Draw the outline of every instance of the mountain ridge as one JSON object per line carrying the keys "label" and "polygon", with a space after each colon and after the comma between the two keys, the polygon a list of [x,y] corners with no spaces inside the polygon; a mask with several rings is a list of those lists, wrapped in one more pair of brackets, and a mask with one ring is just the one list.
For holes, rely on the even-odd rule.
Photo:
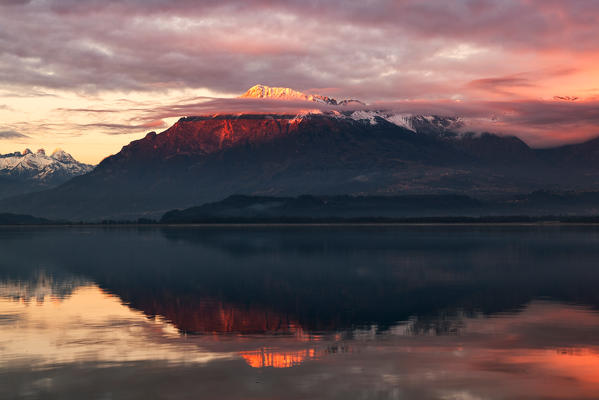
{"label": "mountain ridge", "polygon": [[70,154],[59,148],[55,150],[48,156],[43,148],[33,152],[28,148],[21,152],[16,152],[0,155],[0,198],[22,193],[45,189],[56,186],[75,176],[82,175],[92,170],[94,166],[76,161]]}

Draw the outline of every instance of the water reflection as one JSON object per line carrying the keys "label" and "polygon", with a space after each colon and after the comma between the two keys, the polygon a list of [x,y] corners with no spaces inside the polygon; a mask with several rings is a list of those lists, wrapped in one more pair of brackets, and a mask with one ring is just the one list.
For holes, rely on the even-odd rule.
{"label": "water reflection", "polygon": [[0,230],[0,398],[316,398],[417,398],[421,399],[536,398],[595,398],[599,388],[599,304],[597,267],[599,236],[596,228],[361,228],[228,228],[163,230],[43,229]]}
{"label": "water reflection", "polygon": [[47,294],[29,302],[27,298],[16,298],[9,292],[7,297],[3,289],[19,285],[3,283],[0,287],[0,327],[0,344],[2,351],[0,366],[6,368],[21,364],[33,368],[45,368],[58,365],[90,360],[95,362],[115,364],[134,361],[151,360],[162,360],[172,362],[207,362],[214,359],[229,356],[223,353],[214,353],[201,351],[185,352],[178,343],[179,333],[171,324],[156,318],[149,318],[139,311],[132,310],[125,306],[114,296],[104,292],[94,285],[76,287],[69,296],[64,297],[60,291],[57,296],[48,287]]}
{"label": "water reflection", "polygon": [[73,277],[69,279],[63,279],[56,281],[52,276],[47,274],[43,271],[39,271],[31,278],[24,281],[0,281],[0,296],[26,302],[34,301],[38,303],[42,303],[47,299],[54,301],[64,298],[72,294],[73,290],[81,286],[88,286],[92,282],[82,279]]}

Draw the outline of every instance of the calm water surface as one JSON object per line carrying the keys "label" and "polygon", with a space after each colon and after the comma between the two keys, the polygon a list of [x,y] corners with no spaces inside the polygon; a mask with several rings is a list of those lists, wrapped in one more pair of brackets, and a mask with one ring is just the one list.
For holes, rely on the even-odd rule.
{"label": "calm water surface", "polygon": [[598,399],[599,391],[599,227],[475,227],[443,226],[383,227],[231,227],[126,229],[112,228],[0,228],[0,399],[444,399]]}

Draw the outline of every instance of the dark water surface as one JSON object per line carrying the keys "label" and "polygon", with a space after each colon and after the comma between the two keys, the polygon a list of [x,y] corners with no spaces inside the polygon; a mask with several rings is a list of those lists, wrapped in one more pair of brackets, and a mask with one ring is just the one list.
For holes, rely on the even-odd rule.
{"label": "dark water surface", "polygon": [[599,399],[599,228],[567,226],[327,226],[313,227],[240,227],[168,228],[0,228],[0,399],[438,399],[461,400],[492,399]]}

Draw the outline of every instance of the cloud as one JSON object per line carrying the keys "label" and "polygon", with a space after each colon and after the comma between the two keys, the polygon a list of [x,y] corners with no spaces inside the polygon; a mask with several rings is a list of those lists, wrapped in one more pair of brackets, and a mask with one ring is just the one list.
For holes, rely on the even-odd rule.
{"label": "cloud", "polygon": [[476,132],[487,132],[517,136],[536,148],[558,145],[567,142],[578,142],[599,136],[599,100],[587,101],[528,100],[496,101],[403,101],[372,104],[371,108],[389,109],[400,113],[425,115],[457,116],[465,119],[464,130]]}
{"label": "cloud", "polygon": [[0,0],[0,6],[22,5],[25,5],[31,2],[31,0]]}
{"label": "cloud", "polygon": [[487,78],[479,79],[471,81],[468,86],[473,88],[488,91],[502,93],[509,93],[508,89],[521,87],[527,88],[535,85],[528,79],[523,77],[511,76],[505,76],[507,77]]}
{"label": "cloud", "polygon": [[571,101],[575,101],[579,100],[579,97],[575,96],[554,96],[553,99],[556,100]]}
{"label": "cloud", "polygon": [[0,139],[12,139],[26,138],[30,137],[26,135],[13,130],[3,130],[5,131],[0,131]]}
{"label": "cloud", "polygon": [[130,124],[108,123],[95,123],[80,125],[76,126],[79,128],[99,128],[106,134],[127,134],[146,130],[161,129],[168,127],[164,121],[159,119],[157,120],[151,120],[143,123],[137,124],[132,123]]}
{"label": "cloud", "polygon": [[527,69],[531,66],[521,52],[539,52],[566,49],[570,52],[594,52],[598,50],[596,21],[591,17],[599,11],[599,4],[573,0],[568,2],[504,0],[500,3],[480,0],[459,0],[450,3],[434,0],[349,2],[338,0],[325,2],[313,0],[272,2],[264,0],[232,1],[146,1],[51,0],[43,2],[12,2],[11,6],[0,6],[0,43],[4,51],[0,57],[0,81],[14,85],[93,92],[111,90],[157,91],[175,88],[207,88],[219,93],[238,93],[257,82],[299,88],[331,88],[347,95],[357,94],[368,99],[387,98],[441,97],[459,92],[461,86],[479,78],[482,73],[501,75],[507,69]]}

